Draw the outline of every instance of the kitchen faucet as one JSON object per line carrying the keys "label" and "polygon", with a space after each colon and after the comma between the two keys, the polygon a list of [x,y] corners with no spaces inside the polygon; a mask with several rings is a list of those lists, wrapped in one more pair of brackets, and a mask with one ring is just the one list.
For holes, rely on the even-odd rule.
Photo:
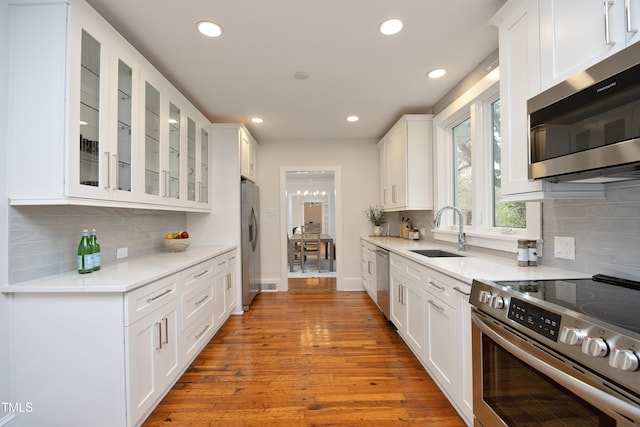
{"label": "kitchen faucet", "polygon": [[458,208],[454,206],[445,206],[440,208],[435,217],[434,222],[434,226],[436,229],[439,225],[442,214],[445,209],[450,209],[457,213],[459,217],[459,224],[458,247],[458,251],[465,251],[465,246],[466,242],[465,238],[465,234],[463,231],[464,220],[463,217],[463,212]]}

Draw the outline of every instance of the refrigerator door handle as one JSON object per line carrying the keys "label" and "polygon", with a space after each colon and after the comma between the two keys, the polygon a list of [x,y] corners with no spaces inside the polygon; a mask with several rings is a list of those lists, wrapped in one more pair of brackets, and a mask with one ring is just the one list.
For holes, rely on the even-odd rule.
{"label": "refrigerator door handle", "polygon": [[249,228],[250,233],[249,237],[253,250],[255,251],[258,241],[258,222],[254,207],[251,210],[251,223],[252,223]]}

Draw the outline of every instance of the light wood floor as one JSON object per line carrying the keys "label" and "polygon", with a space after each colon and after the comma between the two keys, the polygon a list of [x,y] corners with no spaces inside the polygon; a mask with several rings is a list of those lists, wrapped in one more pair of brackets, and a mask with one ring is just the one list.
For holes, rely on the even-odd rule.
{"label": "light wood floor", "polygon": [[308,291],[336,291],[336,277],[322,278],[317,278],[288,278],[288,288],[289,292]]}
{"label": "light wood floor", "polygon": [[384,319],[365,292],[315,292],[262,293],[255,299],[251,309],[242,316],[232,316],[211,341],[147,420],[144,426],[363,426],[372,427],[398,425],[409,426],[465,426],[461,419],[393,328]]}

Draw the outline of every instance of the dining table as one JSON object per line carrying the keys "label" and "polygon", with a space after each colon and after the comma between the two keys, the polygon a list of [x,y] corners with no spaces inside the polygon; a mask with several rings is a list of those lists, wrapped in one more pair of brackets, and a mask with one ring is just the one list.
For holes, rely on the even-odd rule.
{"label": "dining table", "polygon": [[[333,271],[334,251],[334,241],[331,235],[322,233],[320,236],[320,243],[325,245],[325,259],[329,259],[329,271]],[[289,238],[288,257],[289,264],[290,268],[290,272],[293,272],[293,266],[294,248],[296,244],[301,244],[302,240],[302,237],[300,233],[296,233]]]}

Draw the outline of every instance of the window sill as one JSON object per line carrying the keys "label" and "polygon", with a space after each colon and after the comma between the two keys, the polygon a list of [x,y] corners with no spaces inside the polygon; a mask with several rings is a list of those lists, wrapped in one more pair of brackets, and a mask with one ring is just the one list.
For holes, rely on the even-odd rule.
{"label": "window sill", "polygon": [[[524,232],[500,233],[479,232],[469,228],[463,230],[465,234],[467,245],[502,251],[513,253],[517,253],[517,239],[539,240],[537,237],[527,237]],[[455,229],[447,229],[441,228],[432,230],[435,240],[445,241],[457,244],[458,240],[458,229],[456,226]]]}

